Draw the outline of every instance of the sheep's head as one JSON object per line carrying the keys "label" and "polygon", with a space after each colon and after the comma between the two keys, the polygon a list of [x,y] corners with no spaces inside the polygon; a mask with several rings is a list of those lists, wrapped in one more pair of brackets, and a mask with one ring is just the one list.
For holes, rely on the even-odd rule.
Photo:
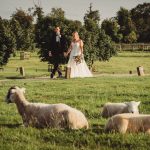
{"label": "sheep's head", "polygon": [[129,113],[133,113],[138,114],[139,112],[138,106],[140,105],[140,101],[138,102],[132,101],[130,102],[126,102],[125,104],[127,105],[128,111]]}
{"label": "sheep's head", "polygon": [[26,93],[25,92],[25,88],[20,88],[16,86],[12,86],[14,87],[9,88],[6,98],[6,102],[9,103],[13,103],[15,100],[18,92]]}

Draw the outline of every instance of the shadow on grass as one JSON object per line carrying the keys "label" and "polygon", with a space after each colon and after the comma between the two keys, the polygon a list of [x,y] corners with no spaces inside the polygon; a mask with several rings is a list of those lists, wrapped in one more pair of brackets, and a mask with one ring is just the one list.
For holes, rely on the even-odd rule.
{"label": "shadow on grass", "polygon": [[146,102],[142,102],[142,104],[149,105],[150,105],[150,101],[144,101]]}
{"label": "shadow on grass", "polygon": [[145,56],[147,55],[142,56],[130,55],[131,56],[127,55],[128,56],[121,55],[116,56],[119,57],[129,57],[133,58],[131,57],[136,58],[143,58],[141,57],[145,58],[149,58],[150,56],[150,55]]}
{"label": "shadow on grass", "polygon": [[26,77],[23,77],[19,76],[21,77],[17,76],[19,77],[15,76],[9,76],[5,78],[10,79],[26,79]]}
{"label": "shadow on grass", "polygon": [[105,133],[104,132],[104,125],[93,124],[91,127],[92,131],[93,132],[97,134]]}
{"label": "shadow on grass", "polygon": [[13,128],[17,128],[23,125],[21,124],[17,123],[19,124],[0,124],[0,128],[1,127]]}

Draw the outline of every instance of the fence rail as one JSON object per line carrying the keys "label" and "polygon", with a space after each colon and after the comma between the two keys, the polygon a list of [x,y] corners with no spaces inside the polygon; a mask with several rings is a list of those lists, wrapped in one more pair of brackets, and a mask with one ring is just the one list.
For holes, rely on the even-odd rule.
{"label": "fence rail", "polygon": [[146,51],[150,50],[150,43],[144,44],[146,43],[138,43],[134,44],[114,44],[114,47],[118,50],[122,51],[129,50],[136,51],[134,50],[139,50]]}

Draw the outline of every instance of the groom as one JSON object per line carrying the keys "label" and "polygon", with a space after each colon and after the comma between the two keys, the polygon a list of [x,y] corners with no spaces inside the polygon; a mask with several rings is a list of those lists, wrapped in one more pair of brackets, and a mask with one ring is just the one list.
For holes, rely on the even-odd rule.
{"label": "groom", "polygon": [[51,73],[50,76],[50,78],[53,78],[57,70],[58,74],[58,77],[62,77],[62,73],[60,68],[59,66],[63,61],[63,54],[66,49],[66,41],[64,35],[60,33],[60,27],[58,26],[56,27],[55,28],[51,38],[50,43],[51,51],[49,51],[49,56],[52,57],[52,61],[54,68]]}

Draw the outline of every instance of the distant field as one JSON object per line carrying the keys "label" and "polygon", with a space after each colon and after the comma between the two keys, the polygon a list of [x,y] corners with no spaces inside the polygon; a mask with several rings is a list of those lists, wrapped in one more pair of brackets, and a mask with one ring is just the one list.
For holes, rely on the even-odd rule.
{"label": "distant field", "polygon": [[[93,74],[101,74],[105,73],[112,74],[129,74],[129,71],[132,71],[132,73],[136,74],[136,68],[139,66],[143,66],[146,74],[150,74],[150,53],[148,52],[119,52],[117,56],[111,58],[109,62],[95,62],[95,64],[94,64],[96,72]],[[0,71],[0,79],[5,78],[11,78],[20,77],[19,72],[20,71],[16,71],[17,69],[17,67],[21,67],[22,65],[25,69],[26,75],[27,78],[31,77],[42,76],[49,76],[48,67],[47,62],[41,62],[39,59],[39,58],[36,53],[32,53],[31,56],[32,57],[28,60],[20,60],[20,58],[18,54],[16,57],[11,57],[11,58],[8,64],[4,67],[4,71]]]}
{"label": "distant field", "polygon": [[25,69],[26,77],[31,77],[48,75],[48,67],[47,62],[41,62],[37,54],[35,53],[31,53],[31,58],[29,59],[24,60],[20,60],[20,59],[19,52],[16,57],[11,57],[9,63],[4,67],[4,71],[2,72],[1,70],[0,74],[0,78],[2,78],[9,77],[7,78],[16,77],[20,77],[19,69],[17,72],[17,68],[20,67],[24,67]]}
{"label": "distant field", "polygon": [[146,74],[150,74],[150,52],[125,52],[121,51],[123,52],[119,52],[117,56],[111,58],[109,62],[96,62],[95,65],[99,73],[104,73],[127,74],[131,71],[134,73],[138,73],[136,72],[136,68],[139,66],[143,66]]}
{"label": "distant field", "polygon": [[[128,77],[104,76],[99,77],[78,79],[57,79],[53,80],[45,79],[33,79],[11,80],[6,80],[0,81],[0,150],[48,150],[52,149],[57,150],[71,150],[82,149],[105,150],[149,150],[150,142],[150,135],[142,133],[136,134],[126,134],[124,135],[111,133],[107,134],[104,131],[104,126],[107,120],[102,118],[100,114],[102,109],[101,105],[109,101],[112,102],[119,102],[135,100],[136,101],[141,101],[140,109],[140,113],[146,113],[150,114],[150,80],[149,76],[145,77],[130,76]],[[47,129],[24,128],[22,125],[22,120],[20,116],[17,111],[15,104],[6,104],[4,101],[8,88],[13,85],[17,85],[26,88],[26,98],[31,102],[56,103],[65,103],[82,111],[86,116],[90,124],[90,129],[86,130],[69,130]],[[47,65],[44,63],[43,67]]]}

